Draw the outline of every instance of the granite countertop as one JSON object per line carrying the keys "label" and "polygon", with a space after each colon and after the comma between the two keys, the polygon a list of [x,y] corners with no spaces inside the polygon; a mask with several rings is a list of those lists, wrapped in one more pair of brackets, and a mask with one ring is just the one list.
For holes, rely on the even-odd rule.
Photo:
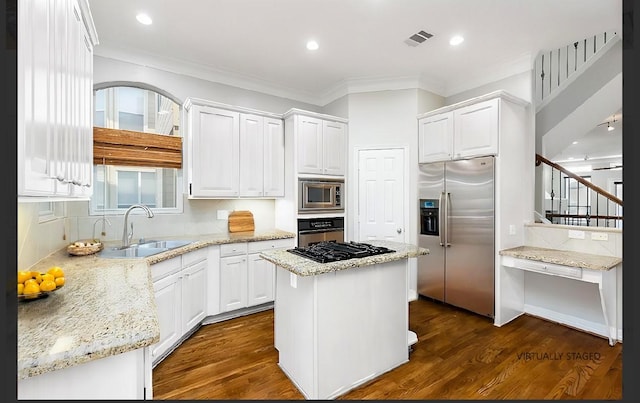
{"label": "granite countertop", "polygon": [[145,258],[120,259],[102,258],[97,254],[86,256],[72,256],[66,253],[66,247],[44,258],[27,270],[45,272],[52,266],[60,266],[65,272],[65,285],[45,298],[18,302],[18,338],[17,360],[18,380],[148,346],[159,341],[160,330],[157,315],[150,265],[211,245],[293,238],[295,234],[279,230],[272,231],[231,233],[153,238],[158,240],[167,239],[193,240],[191,244]]}
{"label": "granite countertop", "polygon": [[366,242],[375,246],[382,246],[393,250],[396,252],[377,255],[361,258],[357,258],[325,263],[319,263],[307,258],[289,252],[285,249],[271,250],[261,252],[259,256],[295,274],[302,276],[310,276],[358,267],[389,262],[428,254],[430,250],[410,244],[379,240],[371,240]]}
{"label": "granite countertop", "polygon": [[499,251],[500,255],[542,262],[581,268],[585,269],[605,271],[613,268],[622,262],[622,258],[570,251],[527,246],[520,246]]}

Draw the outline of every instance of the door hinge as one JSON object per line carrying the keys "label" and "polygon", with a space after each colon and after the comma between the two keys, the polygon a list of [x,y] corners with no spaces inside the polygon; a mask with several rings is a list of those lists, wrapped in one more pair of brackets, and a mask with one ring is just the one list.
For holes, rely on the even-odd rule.
{"label": "door hinge", "polygon": [[192,183],[189,183],[189,195],[192,195]]}

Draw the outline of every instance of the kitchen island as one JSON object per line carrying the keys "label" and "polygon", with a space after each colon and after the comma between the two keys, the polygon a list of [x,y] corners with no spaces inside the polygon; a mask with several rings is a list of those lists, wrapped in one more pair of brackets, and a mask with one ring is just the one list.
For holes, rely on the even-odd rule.
{"label": "kitchen island", "polygon": [[274,344],[279,353],[279,366],[307,399],[332,399],[408,361],[409,352],[408,305],[408,259],[430,253],[427,249],[408,244],[388,241],[370,240],[368,244],[389,248],[394,252],[321,264],[283,249],[262,252],[261,257],[276,264],[276,293],[274,311]]}

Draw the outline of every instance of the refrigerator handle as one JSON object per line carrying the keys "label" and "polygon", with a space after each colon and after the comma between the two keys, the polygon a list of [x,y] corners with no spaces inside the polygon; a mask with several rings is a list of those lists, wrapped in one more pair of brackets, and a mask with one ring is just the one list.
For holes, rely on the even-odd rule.
{"label": "refrigerator handle", "polygon": [[450,241],[450,229],[449,231],[450,221],[449,207],[450,201],[450,193],[447,192],[445,195],[445,236],[446,240],[445,247],[449,247],[451,246]]}
{"label": "refrigerator handle", "polygon": [[445,212],[446,206],[443,202],[443,196],[445,196],[445,192],[441,192],[440,196],[439,197],[439,214],[438,221],[440,224],[439,232],[440,236],[440,246],[445,246],[445,242],[446,224],[444,219],[443,221],[443,217],[447,217]]}

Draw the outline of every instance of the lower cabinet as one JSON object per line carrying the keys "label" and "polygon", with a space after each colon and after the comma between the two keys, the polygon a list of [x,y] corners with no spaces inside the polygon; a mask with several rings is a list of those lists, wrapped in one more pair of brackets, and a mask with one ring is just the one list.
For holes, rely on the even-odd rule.
{"label": "lower cabinet", "polygon": [[166,352],[172,349],[177,342],[204,319],[207,313],[207,263],[208,251],[206,247],[153,265],[151,267],[160,331],[160,340],[151,346],[151,358],[154,364],[163,357]]}
{"label": "lower cabinet", "polygon": [[261,258],[259,254],[264,250],[288,247],[293,247],[293,239],[279,239],[275,240],[226,244],[220,245],[220,312],[227,312],[274,301],[275,279],[275,265]]}

